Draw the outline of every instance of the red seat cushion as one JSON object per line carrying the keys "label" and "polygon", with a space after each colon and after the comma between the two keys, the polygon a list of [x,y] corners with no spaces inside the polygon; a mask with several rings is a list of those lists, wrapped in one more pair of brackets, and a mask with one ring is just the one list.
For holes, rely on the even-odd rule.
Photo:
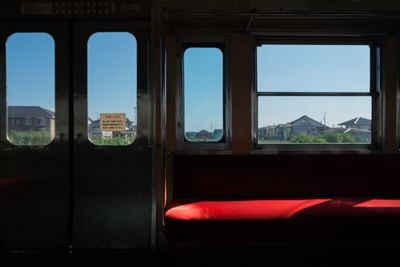
{"label": "red seat cushion", "polygon": [[204,221],[205,220],[215,221],[246,220],[263,220],[288,219],[300,211],[307,208],[330,201],[330,199],[307,199],[303,200],[256,200],[234,201],[200,201],[184,204],[175,204],[176,206],[169,209],[166,213],[166,217],[171,219],[178,220]]}
{"label": "red seat cushion", "polygon": [[231,221],[254,220],[278,220],[296,218],[324,217],[331,218],[345,216],[355,217],[360,216],[400,216],[400,199],[334,199],[322,198],[320,199],[298,199],[266,200],[219,201],[187,201],[175,202],[169,210],[165,214],[168,219],[188,221]]}
{"label": "red seat cushion", "polygon": [[339,237],[350,238],[366,238],[370,237],[388,239],[400,237],[399,227],[400,223],[400,199],[374,199],[358,198],[338,199],[321,198],[317,199],[292,199],[258,200],[210,201],[175,201],[165,214],[166,235],[183,237],[191,239],[195,236],[206,239],[217,237],[234,239],[240,236],[250,240],[252,235],[263,240],[273,239],[277,240],[298,237],[310,239]]}

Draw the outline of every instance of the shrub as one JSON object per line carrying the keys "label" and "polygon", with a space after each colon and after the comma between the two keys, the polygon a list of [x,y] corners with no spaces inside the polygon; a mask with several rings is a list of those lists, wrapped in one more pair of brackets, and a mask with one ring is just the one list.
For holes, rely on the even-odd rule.
{"label": "shrub", "polygon": [[291,138],[290,141],[293,143],[311,144],[322,144],[327,143],[327,141],[321,137],[309,135],[303,134],[301,134]]}
{"label": "shrub", "polygon": [[14,144],[17,145],[46,145],[50,143],[52,139],[51,138],[50,133],[47,131],[35,131],[31,130],[29,131],[10,131],[8,135],[9,141]]}

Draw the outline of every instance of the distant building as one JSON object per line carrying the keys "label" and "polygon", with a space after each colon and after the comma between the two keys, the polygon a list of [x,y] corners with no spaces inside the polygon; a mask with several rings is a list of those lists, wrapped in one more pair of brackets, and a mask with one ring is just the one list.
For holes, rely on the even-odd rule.
{"label": "distant building", "polygon": [[223,134],[223,129],[214,129],[213,133],[212,134],[212,139],[216,140],[220,140],[223,137],[224,133]]}
{"label": "distant building", "polygon": [[347,129],[351,128],[354,129],[362,129],[371,131],[371,120],[362,117],[358,117],[348,121],[338,124],[339,126],[343,126]]}
{"label": "distant building", "polygon": [[259,128],[258,129],[258,138],[261,140],[286,140],[289,138],[291,130],[290,125],[286,124],[278,124],[280,125],[267,126]]}
{"label": "distant building", "polygon": [[358,117],[339,124],[337,125],[344,127],[343,132],[349,134],[353,136],[357,142],[363,142],[367,143],[371,142],[371,120],[362,117]]}
{"label": "distant building", "polygon": [[132,125],[134,123],[127,118],[126,121],[126,127],[125,131],[121,132],[102,131],[100,127],[100,121],[99,119],[95,120],[89,119],[88,122],[88,133],[89,137],[97,137],[110,138],[119,136],[123,136],[129,134],[136,134],[136,125]]}
{"label": "distant building", "polygon": [[267,138],[273,140],[288,140],[290,137],[291,132],[291,128],[289,124],[278,124],[277,126],[269,127],[268,126],[266,130]]}
{"label": "distant building", "polygon": [[317,136],[323,134],[331,128],[305,115],[289,123],[270,126],[262,127],[258,129],[258,138],[261,140],[280,140],[284,141],[288,140],[293,137],[301,134]]}
{"label": "distant building", "polygon": [[8,127],[9,131],[44,131],[50,133],[51,138],[55,138],[55,114],[53,111],[37,106],[8,106]]}
{"label": "distant building", "polygon": [[366,143],[370,143],[371,141],[371,131],[369,130],[353,128],[349,128],[345,130],[344,129],[344,133],[352,135],[357,142]]}
{"label": "distant building", "polygon": [[362,117],[358,117],[339,124],[337,128],[331,128],[305,115],[304,115],[299,118],[289,123],[270,126],[260,127],[258,130],[258,138],[261,140],[280,140],[285,141],[302,134],[304,135],[319,136],[329,132],[345,133],[352,135],[357,142],[367,143],[371,142],[371,120]]}
{"label": "distant building", "polygon": [[191,131],[190,132],[186,132],[185,134],[185,138],[190,140],[191,139],[195,139],[197,135],[197,132]]}
{"label": "distant building", "polygon": [[214,129],[213,132],[210,132],[204,129],[203,130],[197,131],[189,131],[185,132],[185,138],[190,141],[190,140],[194,141],[215,140],[220,140],[223,136],[223,130],[221,129]]}
{"label": "distant building", "polygon": [[196,136],[196,137],[206,139],[210,139],[212,138],[212,134],[206,130],[202,130],[198,132]]}
{"label": "distant building", "polygon": [[265,140],[269,138],[267,138],[268,136],[268,127],[261,127],[259,128],[258,129],[258,139],[261,140]]}
{"label": "distant building", "polygon": [[102,131],[100,127],[100,120],[94,120],[94,121],[90,119],[88,129],[88,133],[89,137],[97,137],[108,138],[112,138],[112,132],[108,131]]}
{"label": "distant building", "polygon": [[323,134],[328,130],[330,129],[329,127],[305,115],[289,123],[291,128],[291,137],[302,134],[309,135],[317,136]]}

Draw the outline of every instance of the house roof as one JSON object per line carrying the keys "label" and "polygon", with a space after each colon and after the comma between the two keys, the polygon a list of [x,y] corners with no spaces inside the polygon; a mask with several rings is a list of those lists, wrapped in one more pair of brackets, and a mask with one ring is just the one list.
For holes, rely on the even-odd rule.
{"label": "house roof", "polygon": [[37,106],[8,106],[8,117],[11,118],[35,117],[37,117],[54,118],[55,114],[53,111]]}
{"label": "house roof", "polygon": [[371,125],[371,120],[361,117],[357,117],[355,118],[345,122],[343,122],[337,125],[349,126],[354,125],[363,125],[367,126]]}
{"label": "house roof", "polygon": [[292,124],[298,121],[306,119],[307,120],[309,120],[322,127],[329,128],[329,127],[309,117],[305,115],[304,115],[299,118],[289,123],[290,124]]}
{"label": "house roof", "polygon": [[211,133],[206,130],[204,129],[198,132],[200,134],[209,134]]}

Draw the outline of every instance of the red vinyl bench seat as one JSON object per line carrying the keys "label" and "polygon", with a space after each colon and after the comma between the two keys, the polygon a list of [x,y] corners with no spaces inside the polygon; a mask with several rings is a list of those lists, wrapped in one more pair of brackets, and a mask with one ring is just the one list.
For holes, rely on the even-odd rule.
{"label": "red vinyl bench seat", "polygon": [[213,240],[246,240],[275,241],[279,242],[316,240],[329,242],[353,240],[357,242],[370,240],[375,241],[391,240],[395,242],[400,241],[400,180],[397,174],[400,161],[400,154],[365,154],[327,153],[306,155],[293,153],[264,155],[191,155],[181,154],[173,155],[172,175],[167,177],[164,230],[168,240],[187,241],[203,240],[207,242]]}
{"label": "red vinyl bench seat", "polygon": [[196,240],[200,239],[209,240],[218,239],[227,240],[227,239],[276,241],[291,240],[315,240],[326,239],[333,240],[354,239],[358,240],[369,239],[377,239],[388,240],[400,237],[400,199],[344,198],[312,198],[308,199],[229,200],[186,200],[174,201],[165,214],[165,223],[166,233],[170,238],[178,240]]}

